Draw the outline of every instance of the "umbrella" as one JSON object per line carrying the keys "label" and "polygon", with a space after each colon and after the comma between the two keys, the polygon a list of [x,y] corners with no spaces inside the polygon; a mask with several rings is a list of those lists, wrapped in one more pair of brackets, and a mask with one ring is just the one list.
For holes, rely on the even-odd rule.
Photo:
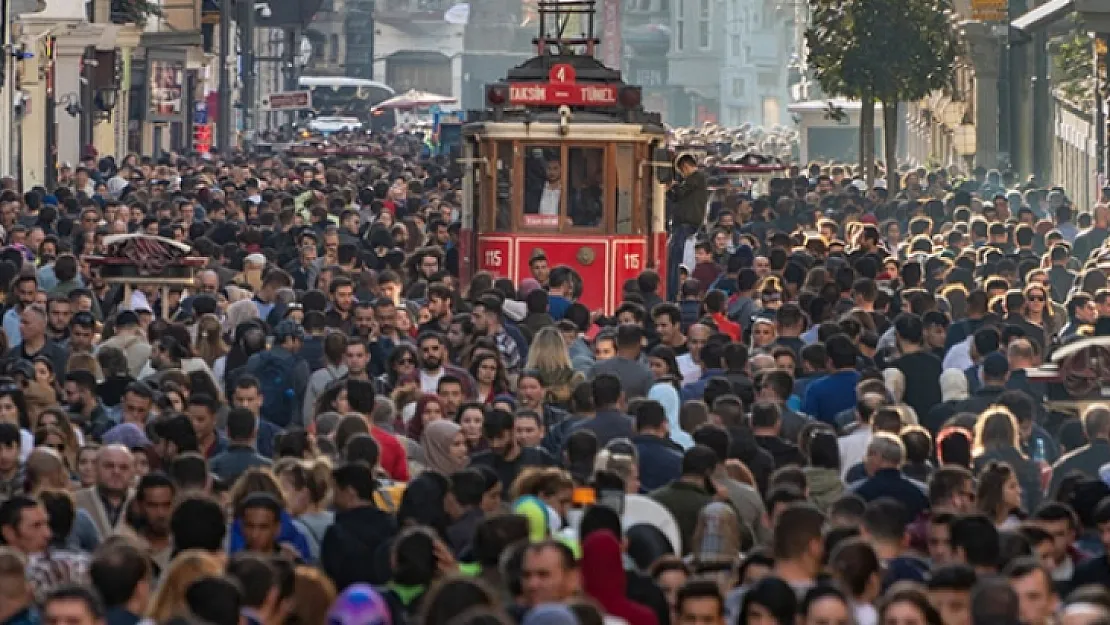
{"label": "umbrella", "polygon": [[420,91],[414,89],[388,99],[376,105],[374,109],[408,109],[428,107],[435,105],[445,104],[449,104],[457,102],[457,98],[447,96],[443,96],[428,92]]}

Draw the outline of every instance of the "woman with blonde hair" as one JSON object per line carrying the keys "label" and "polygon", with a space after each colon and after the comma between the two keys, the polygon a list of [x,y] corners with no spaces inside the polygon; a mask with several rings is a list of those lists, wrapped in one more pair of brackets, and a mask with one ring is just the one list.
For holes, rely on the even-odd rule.
{"label": "woman with blonde hair", "polygon": [[208,552],[200,550],[188,550],[177,554],[161,577],[159,585],[151,601],[150,607],[145,616],[158,625],[163,625],[175,618],[187,613],[188,609],[185,597],[188,588],[195,580],[208,576],[218,576],[223,574],[224,567],[222,562]]}
{"label": "woman with blonde hair", "polygon": [[525,369],[535,371],[547,392],[550,402],[562,408],[567,407],[573,390],[584,378],[583,374],[574,370],[569,355],[569,351],[562,334],[553,326],[547,326],[540,329],[535,335],[531,344]]}
{"label": "woman with blonde hair", "polygon": [[980,414],[975,426],[973,472],[979,475],[990,463],[1004,463],[1010,467],[1016,475],[1022,492],[1022,508],[1027,511],[1036,509],[1041,499],[1041,471],[1037,463],[1026,457],[1021,450],[1019,425],[1013,414],[1002,405],[993,405]]}
{"label": "woman with blonde hair", "polygon": [[196,330],[195,350],[197,355],[211,368],[218,379],[223,379],[223,369],[216,364],[228,353],[229,349],[223,338],[223,331],[220,320],[213,314],[205,314],[200,317],[197,323]]}
{"label": "woman with blonde hair", "polygon": [[328,509],[331,492],[331,467],[329,462],[322,458],[315,461],[305,461],[294,458],[284,458],[276,462],[273,471],[279,480],[288,505],[288,510],[305,528],[311,537],[321,544],[326,530],[334,521],[334,513]]}

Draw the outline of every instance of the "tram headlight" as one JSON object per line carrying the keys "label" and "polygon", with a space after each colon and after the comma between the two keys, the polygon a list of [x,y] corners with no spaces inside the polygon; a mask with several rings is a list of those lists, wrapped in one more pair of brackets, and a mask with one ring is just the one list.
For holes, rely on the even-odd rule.
{"label": "tram headlight", "polygon": [[486,93],[486,103],[492,107],[499,107],[504,105],[507,101],[507,90],[504,86],[498,85],[494,85],[487,88]]}
{"label": "tram headlight", "polygon": [[559,107],[558,111],[560,119],[559,128],[559,134],[566,136],[569,132],[569,123],[571,118],[572,112],[569,106],[563,105]]}

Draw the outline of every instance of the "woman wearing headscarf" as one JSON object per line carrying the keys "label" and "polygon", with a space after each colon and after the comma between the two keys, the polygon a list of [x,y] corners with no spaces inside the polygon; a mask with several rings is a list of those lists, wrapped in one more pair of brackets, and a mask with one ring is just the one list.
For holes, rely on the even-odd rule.
{"label": "woman wearing headscarf", "polygon": [[448,476],[466,467],[468,460],[468,453],[466,441],[460,426],[451,420],[441,419],[430,424],[424,429],[422,444],[425,454],[425,465],[427,469]]}
{"label": "woman wearing headscarf", "polygon": [[601,530],[592,533],[587,537],[583,545],[581,563],[582,586],[585,593],[598,602],[607,614],[621,618],[631,624],[642,625],[658,625],[658,620],[653,611],[641,604],[631,601],[626,597],[627,577],[623,565],[621,548],[617,538],[611,531]]}
{"label": "woman wearing headscarf", "polygon": [[926,428],[935,437],[949,417],[955,414],[957,404],[969,398],[969,389],[967,377],[962,370],[951,368],[943,371],[939,379],[941,391],[942,402],[931,409],[927,415],[919,415],[921,419],[920,424]]}
{"label": "woman wearing headscarf", "polygon": [[570,608],[559,604],[543,604],[536,607],[529,611],[523,621],[523,625],[578,625],[579,621]]}

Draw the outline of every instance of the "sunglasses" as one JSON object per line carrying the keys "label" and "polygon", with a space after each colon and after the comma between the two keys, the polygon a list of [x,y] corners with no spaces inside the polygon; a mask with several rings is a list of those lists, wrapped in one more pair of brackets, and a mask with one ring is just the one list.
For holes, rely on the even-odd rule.
{"label": "sunglasses", "polygon": [[1031,296],[1027,299],[1032,302],[1041,302],[1045,301],[1046,298],[1043,296]]}
{"label": "sunglasses", "polygon": [[403,358],[398,361],[398,364],[403,365],[415,365],[415,360],[412,358]]}

